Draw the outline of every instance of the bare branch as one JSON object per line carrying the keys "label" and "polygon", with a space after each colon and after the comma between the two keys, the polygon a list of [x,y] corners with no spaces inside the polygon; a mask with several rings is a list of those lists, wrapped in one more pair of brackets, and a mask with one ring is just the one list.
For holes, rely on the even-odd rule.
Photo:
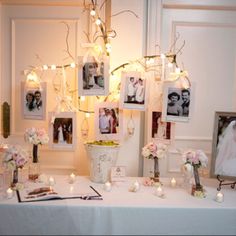
{"label": "bare branch", "polygon": [[67,26],[66,42],[66,51],[70,57],[74,60],[74,58],[70,52],[68,38],[69,38],[70,28],[67,22],[63,21],[60,23],[65,24],[66,28]]}
{"label": "bare branch", "polygon": [[122,14],[126,12],[132,13],[136,18],[140,18],[139,17],[137,14],[130,10],[125,10],[121,11],[115,14],[111,15],[111,17],[112,17]]}
{"label": "bare branch", "polygon": [[176,44],[176,43],[180,36],[179,31],[178,33],[177,31],[176,36],[173,43],[170,48],[169,52],[171,52],[173,48]]}
{"label": "bare branch", "polygon": [[179,50],[178,48],[178,52],[177,50],[176,55],[179,53],[183,54],[182,53],[181,49],[182,50],[184,48],[185,44],[185,40],[184,39],[182,46],[181,46]]}
{"label": "bare branch", "polygon": [[103,7],[107,1],[108,0],[104,0],[100,7],[100,11],[101,11]]}

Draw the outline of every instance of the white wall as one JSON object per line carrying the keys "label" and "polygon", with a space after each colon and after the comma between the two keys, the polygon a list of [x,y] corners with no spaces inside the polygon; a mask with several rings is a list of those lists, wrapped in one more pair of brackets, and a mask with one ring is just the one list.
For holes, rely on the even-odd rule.
{"label": "white wall", "polygon": [[[212,155],[212,146],[213,128],[215,111],[228,111],[235,112],[235,90],[236,86],[235,49],[236,22],[235,5],[236,1],[231,1],[231,7],[230,9],[227,1],[225,7],[223,1],[208,1],[204,2],[188,1],[162,1],[163,6],[157,4],[157,1],[150,1],[152,11],[156,12],[162,15],[160,24],[157,26],[154,21],[150,21],[152,26],[151,29],[150,41],[154,39],[157,27],[161,27],[161,48],[162,52],[168,52],[178,31],[180,37],[175,46],[175,50],[179,50],[185,39],[185,45],[182,50],[182,54],[177,55],[177,62],[181,69],[188,71],[190,79],[192,83],[193,94],[190,120],[188,123],[178,122],[175,126],[175,136],[174,141],[170,148],[170,152],[167,158],[163,162],[161,168],[162,175],[167,175],[171,176],[180,174],[180,170],[179,166],[182,162],[181,155],[175,151],[180,148],[185,149],[191,148],[196,149],[203,149],[209,157],[209,165],[205,173],[209,172]],[[150,106],[151,110],[161,108],[160,100],[161,90],[158,91],[158,86],[157,84],[152,87],[151,94],[157,94],[153,98],[153,102]],[[145,168],[144,174],[148,176],[149,164],[145,164]],[[149,128],[151,124],[151,120],[149,119]],[[149,141],[151,139],[149,134]]]}

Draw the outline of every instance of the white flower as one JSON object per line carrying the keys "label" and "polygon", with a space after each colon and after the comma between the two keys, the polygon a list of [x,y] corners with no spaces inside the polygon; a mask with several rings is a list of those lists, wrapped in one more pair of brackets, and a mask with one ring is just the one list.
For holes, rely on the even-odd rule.
{"label": "white flower", "polygon": [[149,149],[145,147],[142,149],[142,155],[147,158],[148,157],[152,154],[151,153]]}
{"label": "white flower", "polygon": [[149,143],[143,147],[142,151],[142,155],[146,158],[150,159],[159,158],[164,158],[166,154],[167,148],[167,146],[166,145],[162,143],[158,143],[156,144],[152,142]]}
{"label": "white flower", "polygon": [[190,163],[186,163],[184,166],[184,170],[186,170],[188,172],[192,172],[193,170],[193,168],[191,164]]}
{"label": "white flower", "polygon": [[201,163],[201,164],[203,167],[207,167],[208,161],[208,159],[204,152],[201,150],[197,150],[197,151],[199,155],[199,159]]}

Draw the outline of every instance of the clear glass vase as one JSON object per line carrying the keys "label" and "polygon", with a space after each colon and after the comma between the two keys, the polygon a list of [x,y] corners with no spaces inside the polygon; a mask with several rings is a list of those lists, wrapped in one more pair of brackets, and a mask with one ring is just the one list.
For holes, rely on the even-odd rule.
{"label": "clear glass vase", "polygon": [[32,163],[29,164],[29,180],[35,181],[36,180],[37,180],[40,174],[40,164],[38,158],[38,145],[33,145],[33,158]]}
{"label": "clear glass vase", "polygon": [[158,158],[154,158],[154,177],[152,178],[154,181],[155,182],[160,182],[160,175],[159,166],[159,162]]}
{"label": "clear glass vase", "polygon": [[19,174],[18,169],[17,167],[13,172],[12,176],[12,180],[11,187],[15,187],[18,182],[18,172]]}

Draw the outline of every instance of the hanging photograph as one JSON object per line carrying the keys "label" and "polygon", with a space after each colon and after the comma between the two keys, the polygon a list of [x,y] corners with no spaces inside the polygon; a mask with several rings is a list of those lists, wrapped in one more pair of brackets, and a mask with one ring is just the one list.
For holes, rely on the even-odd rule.
{"label": "hanging photograph", "polygon": [[54,149],[67,150],[74,150],[76,141],[76,113],[74,112],[62,112],[57,114],[53,113],[50,113],[51,120],[50,127],[50,140],[49,144],[50,148]]}
{"label": "hanging photograph", "polygon": [[88,57],[84,63],[84,57],[79,57],[79,63],[77,64],[81,65],[78,72],[78,86],[79,96],[95,96],[108,95],[109,91],[109,62],[107,57],[103,57],[100,61],[95,61],[97,60],[93,57]]}
{"label": "hanging photograph", "polygon": [[215,117],[212,147],[212,152],[211,173],[211,177],[215,177],[218,175],[224,178],[232,178],[236,179],[236,112],[216,112]]}
{"label": "hanging photograph", "polygon": [[171,121],[176,122],[180,121],[181,122],[188,122],[190,118],[191,107],[192,101],[191,103],[192,95],[192,86],[191,88],[187,88],[175,87],[175,84],[170,82],[165,82],[164,85],[163,97],[163,101],[162,120],[171,122]]}
{"label": "hanging photograph", "polygon": [[115,102],[114,103],[108,102],[104,102],[102,103],[98,103],[95,108],[95,127],[96,139],[101,140],[117,140],[120,138],[122,130],[122,114],[120,109],[119,111],[119,104]]}
{"label": "hanging photograph", "polygon": [[46,83],[44,82],[40,83],[40,85],[32,87],[33,86],[28,87],[26,83],[27,82],[21,82],[21,90],[22,98],[21,96],[22,106],[22,114],[24,119],[40,120],[44,120],[45,119],[46,109]]}
{"label": "hanging photograph", "polygon": [[124,109],[144,110],[146,109],[147,99],[147,80],[145,80],[142,76],[141,78],[141,73],[137,72],[122,72],[121,88],[120,103],[120,107]]}
{"label": "hanging photograph", "polygon": [[162,114],[162,112],[153,111],[152,114],[152,138],[163,141],[163,142],[170,143],[173,135],[172,125],[171,122],[166,122],[161,120]]}

